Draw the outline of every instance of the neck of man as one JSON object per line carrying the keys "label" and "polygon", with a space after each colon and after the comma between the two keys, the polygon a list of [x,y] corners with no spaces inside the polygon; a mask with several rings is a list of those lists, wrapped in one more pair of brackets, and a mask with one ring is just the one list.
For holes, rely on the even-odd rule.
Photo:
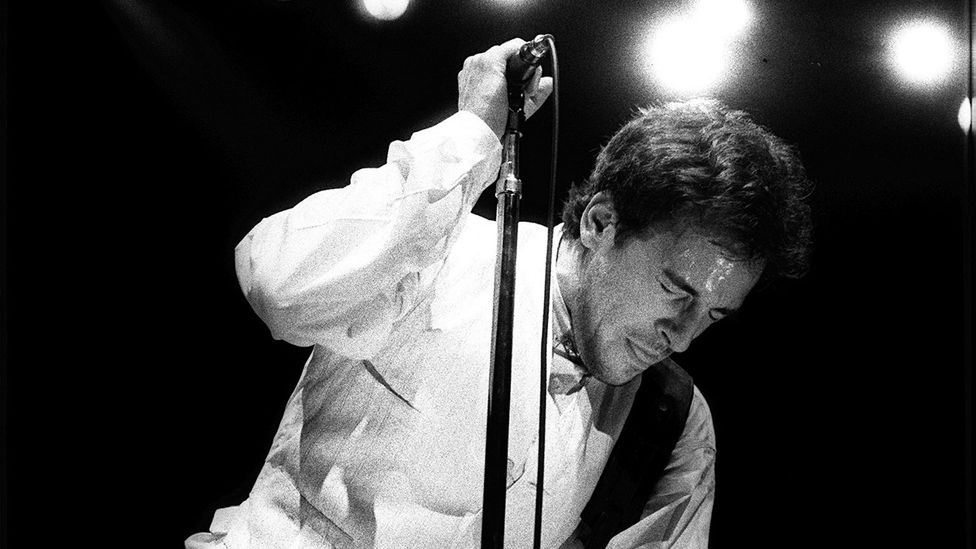
{"label": "neck of man", "polygon": [[559,241],[554,269],[559,292],[568,317],[568,322],[563,325],[555,326],[556,336],[573,336],[573,316],[579,309],[579,301],[581,297],[582,285],[582,269],[585,258],[584,253],[585,249],[577,238],[562,236]]}
{"label": "neck of man", "polygon": [[579,297],[581,280],[580,279],[584,248],[580,243],[579,239],[563,235],[559,240],[555,265],[556,280],[566,308],[571,318],[576,310]]}

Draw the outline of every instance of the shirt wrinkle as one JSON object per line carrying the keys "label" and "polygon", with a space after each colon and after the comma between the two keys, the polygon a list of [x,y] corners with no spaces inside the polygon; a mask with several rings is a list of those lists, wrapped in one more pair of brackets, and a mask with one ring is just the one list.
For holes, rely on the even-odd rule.
{"label": "shirt wrinkle", "polygon": [[382,385],[386,388],[396,397],[413,410],[419,412],[413,404],[395,390],[376,369],[369,360],[363,359],[361,362],[370,374]]}

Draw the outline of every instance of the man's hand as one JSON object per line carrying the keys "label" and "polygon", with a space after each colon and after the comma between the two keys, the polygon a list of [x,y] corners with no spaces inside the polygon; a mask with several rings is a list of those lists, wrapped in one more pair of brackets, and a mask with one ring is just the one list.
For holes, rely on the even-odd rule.
{"label": "man's hand", "polygon": [[[519,48],[524,44],[524,40],[516,38],[491,48],[484,52],[467,58],[464,62],[462,70],[458,74],[458,87],[459,91],[458,110],[471,112],[478,116],[501,138],[506,126],[508,107],[506,72],[507,60],[518,52]],[[525,113],[527,118],[536,112],[550,95],[553,84],[551,77],[541,77],[542,70],[539,66],[525,89]]]}

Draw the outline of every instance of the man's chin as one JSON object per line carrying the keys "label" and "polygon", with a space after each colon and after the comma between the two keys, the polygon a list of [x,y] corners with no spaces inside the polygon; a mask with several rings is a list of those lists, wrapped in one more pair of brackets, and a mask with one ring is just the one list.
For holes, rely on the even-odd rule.
{"label": "man's chin", "polygon": [[592,372],[592,377],[607,385],[616,386],[620,386],[625,385],[631,382],[642,373],[643,370],[629,369],[625,372],[615,372],[610,375],[605,372]]}
{"label": "man's chin", "polygon": [[[613,386],[620,386],[628,384],[641,374],[649,367],[663,359],[655,355],[645,357],[654,360],[645,362],[642,357],[635,357],[633,349],[626,351],[613,347],[606,347],[602,353],[592,356],[584,350],[581,354],[582,362],[587,365],[587,371],[592,377],[605,384]],[[609,361],[598,360],[597,357],[611,358]]]}
{"label": "man's chin", "polygon": [[666,355],[659,358],[655,358],[650,364],[641,362],[640,366],[626,366],[625,369],[616,371],[609,371],[605,368],[591,369],[590,374],[596,379],[607,385],[616,386],[620,386],[625,385],[631,382],[649,368],[654,365],[664,360],[668,356]]}

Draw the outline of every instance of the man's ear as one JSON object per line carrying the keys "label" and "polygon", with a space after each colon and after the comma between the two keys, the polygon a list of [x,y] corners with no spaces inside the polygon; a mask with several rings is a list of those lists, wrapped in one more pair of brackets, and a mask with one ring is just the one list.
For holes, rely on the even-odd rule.
{"label": "man's ear", "polygon": [[598,248],[601,244],[608,243],[612,245],[616,236],[618,219],[611,197],[608,193],[601,191],[593,195],[583,212],[580,222],[580,240],[584,247],[591,250]]}

